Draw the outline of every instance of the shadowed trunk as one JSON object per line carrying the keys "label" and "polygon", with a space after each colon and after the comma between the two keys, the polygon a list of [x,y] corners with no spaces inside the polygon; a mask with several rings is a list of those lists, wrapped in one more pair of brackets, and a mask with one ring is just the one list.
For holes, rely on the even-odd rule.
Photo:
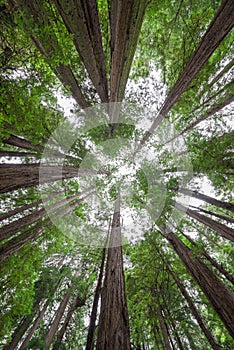
{"label": "shadowed trunk", "polygon": [[85,300],[80,299],[80,298],[81,297],[77,296],[72,303],[70,308],[68,311],[67,315],[63,324],[61,328],[58,333],[55,345],[54,344],[53,350],[55,350],[57,349],[57,345],[61,343],[70,321],[73,314],[78,307],[81,307],[85,305]]}
{"label": "shadowed trunk", "polygon": [[36,153],[30,152],[25,152],[9,151],[0,151],[0,157],[36,157],[37,155]]}
{"label": "shadowed trunk", "polygon": [[20,148],[28,150],[38,151],[42,151],[43,149],[44,148],[40,145],[37,145],[33,144],[29,141],[21,137],[11,134],[7,139],[3,140],[3,143]]}
{"label": "shadowed trunk", "polygon": [[191,206],[195,209],[200,212],[211,215],[211,216],[215,216],[215,217],[226,221],[230,223],[234,223],[234,218],[233,218],[223,215],[213,212],[209,210],[206,210],[200,207]]}
{"label": "shadowed trunk", "polygon": [[205,225],[216,231],[220,236],[225,238],[233,242],[234,242],[234,229],[231,228],[221,223],[201,214],[182,205],[178,203],[174,203],[174,207],[182,211],[186,212],[187,215],[194,219],[195,219]]}
{"label": "shadowed trunk", "polygon": [[189,273],[190,273],[201,288],[204,293],[218,315],[223,322],[226,328],[232,337],[234,337],[234,296],[231,292],[222,282],[212,271],[208,266],[203,263],[200,259],[196,257],[186,245],[172,232],[167,229],[162,229],[162,233],[167,239],[174,249],[186,267]]}
{"label": "shadowed trunk", "polygon": [[44,183],[50,183],[56,181],[87,175],[94,175],[100,173],[96,171],[89,169],[82,169],[70,166],[52,165],[43,165],[32,163],[34,164],[0,164],[0,175],[1,179],[0,188],[0,193],[4,193],[19,189],[33,186],[37,186]]}
{"label": "shadowed trunk", "polygon": [[104,284],[102,289],[101,298],[101,307],[99,321],[96,350],[130,350],[130,334],[125,290],[125,286],[123,264],[123,259],[121,241],[120,216],[120,201],[119,197],[116,201],[115,210],[113,218],[110,236]]}
{"label": "shadowed trunk", "polygon": [[226,36],[231,30],[233,26],[234,22],[234,4],[233,0],[224,0],[220,8],[211,23],[198,46],[171,91],[167,97],[155,120],[151,126],[149,130],[144,136],[139,146],[141,146],[146,142],[157,127],[172,108],[179,99],[183,93],[188,87],[197,74],[201,69],[215,50]]}

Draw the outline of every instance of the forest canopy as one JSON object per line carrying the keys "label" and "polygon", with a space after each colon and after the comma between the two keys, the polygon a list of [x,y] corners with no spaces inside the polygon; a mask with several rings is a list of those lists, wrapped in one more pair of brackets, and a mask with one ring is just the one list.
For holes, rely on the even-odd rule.
{"label": "forest canopy", "polygon": [[0,279],[1,287],[0,310],[0,349],[5,350],[122,350],[232,350],[234,346],[234,209],[233,112],[234,92],[233,77],[234,1],[228,0],[0,0],[0,203]]}

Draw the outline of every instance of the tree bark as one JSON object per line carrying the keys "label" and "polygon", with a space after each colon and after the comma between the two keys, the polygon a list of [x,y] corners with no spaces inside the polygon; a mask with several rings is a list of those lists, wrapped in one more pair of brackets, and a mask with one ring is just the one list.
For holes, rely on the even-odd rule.
{"label": "tree bark", "polygon": [[99,321],[96,350],[130,350],[130,334],[125,289],[122,249],[121,242],[120,217],[120,202],[119,195],[116,204],[112,224],[109,245],[104,283],[101,295],[101,307]]}
{"label": "tree bark", "polygon": [[162,233],[167,239],[180,258],[186,267],[188,271],[193,277],[204,293],[218,315],[223,322],[226,328],[232,337],[234,337],[234,296],[231,292],[217,277],[207,265],[206,265],[190,251],[190,249],[172,232],[167,229],[162,229]]}
{"label": "tree bark", "polygon": [[185,211],[188,216],[195,219],[205,225],[216,231],[219,235],[233,242],[234,242],[234,229],[231,228],[221,223],[201,214],[188,208],[183,206],[182,204],[176,203],[173,205],[180,210]]}
{"label": "tree bark", "polygon": [[171,91],[167,97],[155,120],[148,131],[141,140],[140,147],[147,141],[157,127],[179,99],[183,93],[188,87],[197,74],[201,69],[215,50],[226,36],[231,30],[233,26],[234,22],[234,4],[233,0],[224,0],[222,4],[207,30],[198,46]]}
{"label": "tree bark", "polygon": [[158,317],[161,330],[163,338],[164,348],[166,350],[172,350],[172,348],[170,344],[169,336],[165,321],[162,312],[161,307],[159,304],[156,310],[157,317]]}
{"label": "tree bark", "polygon": [[85,301],[80,299],[79,294],[74,300],[71,305],[70,309],[69,309],[65,320],[60,330],[59,330],[55,345],[54,344],[53,350],[55,350],[57,349],[56,345],[61,344],[63,338],[69,324],[71,318],[76,309],[85,305]]}
{"label": "tree bark", "polygon": [[216,199],[211,197],[204,194],[202,194],[197,191],[193,191],[188,189],[180,188],[178,190],[179,192],[189,196],[200,200],[205,201],[205,202],[218,207],[234,212],[234,204],[233,204],[219,200]]}
{"label": "tree bark", "polygon": [[86,349],[84,350],[93,350],[94,348],[94,337],[96,321],[98,308],[99,299],[101,291],[102,285],[103,276],[104,268],[106,253],[106,247],[104,247],[102,253],[102,255],[100,269],[97,284],[95,291],[92,309],[90,317],[90,321],[87,338]]}
{"label": "tree bark", "polygon": [[21,137],[11,134],[7,139],[3,140],[3,143],[16,147],[28,150],[37,151],[42,151],[43,149],[44,148],[40,145],[37,145],[33,144],[29,141]]}
{"label": "tree bark", "polygon": [[55,314],[54,319],[46,336],[45,341],[45,350],[48,350],[50,347],[53,341],[55,334],[56,333],[60,322],[65,312],[65,310],[69,302],[71,295],[71,290],[68,290],[61,301],[57,310]]}
{"label": "tree bark", "polygon": [[76,49],[80,56],[92,82],[102,102],[104,103],[108,102],[108,93],[105,58],[102,45],[102,41],[100,25],[99,21],[97,4],[95,0],[84,0],[78,1],[72,0],[68,2],[63,0],[61,1],[53,0],[58,12],[62,18],[69,33],[73,34],[73,39]]}
{"label": "tree bark", "polygon": [[82,169],[70,166],[52,165],[42,165],[35,163],[31,164],[0,164],[0,176],[1,180],[0,187],[0,193],[4,193],[23,188],[34,186],[38,186],[39,184],[48,183],[61,180],[91,174],[89,175],[94,175],[100,173],[94,170],[88,169]]}
{"label": "tree bark", "polygon": [[223,215],[213,212],[209,210],[205,210],[205,209],[198,207],[199,208],[195,207],[192,207],[195,209],[200,212],[211,215],[211,216],[215,216],[215,217],[226,221],[230,223],[234,223],[234,218],[233,218]]}
{"label": "tree bark", "polygon": [[25,152],[9,151],[0,151],[0,157],[22,157],[20,158],[25,157],[36,157],[37,155],[36,153],[30,152]]}

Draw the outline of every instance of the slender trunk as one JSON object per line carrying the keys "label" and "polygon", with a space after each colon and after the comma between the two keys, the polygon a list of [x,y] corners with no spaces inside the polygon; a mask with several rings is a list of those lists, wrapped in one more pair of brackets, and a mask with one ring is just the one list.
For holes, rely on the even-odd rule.
{"label": "slender trunk", "polygon": [[201,212],[207,214],[212,215],[210,216],[215,216],[215,217],[226,221],[230,223],[234,223],[234,218],[233,218],[223,215],[207,210],[204,209],[199,207],[200,208],[194,207],[192,208],[196,209]]}
{"label": "slender trunk", "polygon": [[234,18],[234,4],[233,0],[224,0],[222,4],[207,30],[198,46],[171,91],[165,101],[155,120],[149,130],[144,136],[141,142],[140,147],[147,141],[157,127],[172,108],[179,99],[184,92],[215,50],[219,46],[222,41],[231,30],[233,26]]}
{"label": "slender trunk", "polygon": [[163,338],[164,348],[166,350],[172,350],[172,348],[170,344],[169,336],[167,327],[166,326],[162,312],[161,307],[159,304],[156,310],[156,313],[159,320],[161,330]]}
{"label": "slender trunk", "polygon": [[11,134],[7,139],[3,141],[4,143],[10,145],[24,149],[35,151],[42,151],[43,149],[44,148],[40,145],[37,145],[33,144],[29,141],[25,139],[15,135]]}
{"label": "slender trunk", "polygon": [[92,309],[90,317],[90,321],[87,338],[86,349],[87,350],[93,350],[94,348],[94,337],[96,321],[98,308],[99,299],[101,291],[103,276],[104,268],[106,253],[106,247],[104,247],[102,252],[102,256],[100,269],[97,284],[95,291]]}
{"label": "slender trunk", "polygon": [[98,14],[97,4],[95,0],[90,0],[72,1],[68,2],[64,1],[53,0],[58,12],[62,18],[69,33],[73,34],[73,39],[76,49],[80,56],[92,82],[97,91],[98,95],[100,96],[101,102],[108,102],[108,93],[105,58],[103,50],[101,32]]}
{"label": "slender trunk", "polygon": [[221,72],[216,75],[218,76],[215,76],[209,84],[209,88],[210,88],[225,74],[234,66],[234,59],[233,59],[228,63],[224,66],[224,68],[220,71]]}
{"label": "slender trunk", "polygon": [[12,340],[11,341],[8,345],[3,348],[3,350],[15,350],[17,347],[17,345],[20,341],[27,330],[31,323],[33,318],[33,314],[29,314],[31,315],[23,316],[23,317],[20,323],[16,329],[12,336]]}
{"label": "slender trunk", "polygon": [[216,199],[201,193],[187,189],[179,188],[178,190],[179,192],[189,196],[206,202],[212,205],[228,210],[234,212],[234,204],[233,204],[219,200]]}
{"label": "slender trunk", "polygon": [[130,334],[125,289],[122,248],[121,243],[120,216],[120,200],[118,196],[113,217],[109,245],[106,268],[104,283],[101,295],[101,307],[99,321],[96,350],[130,350]]}
{"label": "slender trunk", "polygon": [[45,303],[42,309],[39,313],[39,314],[34,321],[32,326],[30,327],[29,331],[28,331],[26,336],[19,348],[19,350],[22,350],[27,346],[31,339],[34,333],[37,329],[43,318],[45,314],[47,309],[50,302],[49,298]]}
{"label": "slender trunk", "polygon": [[39,184],[50,183],[56,181],[87,175],[89,174],[92,175],[99,173],[101,173],[91,169],[82,169],[70,166],[52,165],[43,165],[32,163],[34,164],[0,164],[0,174],[1,180],[0,189],[0,193],[4,193],[23,188],[34,186],[38,186]]}
{"label": "slender trunk", "polygon": [[210,109],[206,114],[201,116],[192,122],[176,136],[172,139],[169,141],[171,141],[187,132],[188,131],[192,129],[201,122],[207,119],[234,101],[234,95],[230,95],[232,96],[229,96],[221,103],[217,105]]}
{"label": "slender trunk", "polygon": [[36,153],[30,152],[25,152],[9,151],[0,151],[0,157],[36,157],[37,155]]}
{"label": "slender trunk", "polygon": [[216,231],[220,236],[233,242],[234,242],[234,229],[233,229],[210,218],[201,214],[197,213],[197,212],[185,207],[179,203],[175,203],[174,206],[180,210],[185,211],[187,215],[194,219],[195,219],[205,225]]}
{"label": "slender trunk", "polygon": [[63,338],[69,324],[71,318],[76,309],[85,305],[85,301],[79,298],[81,297],[77,296],[76,297],[72,303],[70,308],[68,311],[67,315],[63,324],[60,330],[59,330],[55,345],[54,345],[53,350],[57,350],[57,346],[56,345],[61,344]]}
{"label": "slender trunk", "polygon": [[174,249],[186,267],[189,273],[190,273],[201,288],[204,293],[218,315],[223,322],[226,328],[232,337],[234,337],[234,296],[231,292],[222,282],[212,271],[212,270],[193,254],[187,246],[172,232],[166,229],[161,231],[162,232]]}
{"label": "slender trunk", "polygon": [[48,350],[50,347],[53,341],[55,334],[56,333],[60,322],[65,312],[65,310],[69,302],[71,295],[71,290],[68,290],[61,301],[57,310],[54,317],[53,321],[47,334],[45,340],[45,350]]}

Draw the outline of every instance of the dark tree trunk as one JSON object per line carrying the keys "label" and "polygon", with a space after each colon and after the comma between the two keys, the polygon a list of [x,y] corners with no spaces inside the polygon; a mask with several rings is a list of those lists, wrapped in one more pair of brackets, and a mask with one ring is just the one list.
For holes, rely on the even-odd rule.
{"label": "dark tree trunk", "polygon": [[201,251],[201,253],[214,267],[224,276],[234,285],[234,277],[227,271],[218,263],[202,248],[197,245],[194,240],[193,240],[188,236],[180,230],[181,234],[191,243]]}
{"label": "dark tree trunk", "polygon": [[179,188],[178,190],[179,192],[189,196],[200,200],[205,201],[205,202],[218,207],[234,212],[234,205],[230,203],[219,200],[216,199],[201,193],[187,189]]}
{"label": "dark tree trunk", "polygon": [[175,203],[174,206],[182,211],[185,211],[188,216],[195,219],[205,225],[216,231],[219,235],[233,242],[234,242],[234,231],[233,229],[210,218],[190,209],[185,207],[179,203]]}
{"label": "dark tree trunk", "polygon": [[108,93],[105,58],[102,45],[102,40],[96,0],[87,0],[75,1],[73,0],[69,2],[54,0],[53,1],[69,33],[73,34],[73,40],[76,48],[86,68],[90,78],[100,97],[102,102],[108,102]]}
{"label": "dark tree trunk", "polygon": [[23,149],[35,151],[42,151],[43,149],[44,148],[40,145],[37,145],[33,144],[29,141],[25,139],[15,135],[12,134],[8,137],[9,138],[3,141],[6,144],[21,148]]}
{"label": "dark tree trunk", "polygon": [[39,185],[39,175],[41,171],[40,183],[50,183],[56,181],[62,180],[90,174],[91,175],[97,174],[98,172],[94,170],[88,169],[84,169],[76,168],[71,166],[51,165],[43,165],[32,163],[34,164],[0,164],[0,174],[1,180],[0,189],[0,193],[4,193],[23,188]]}
{"label": "dark tree trunk", "polygon": [[164,319],[160,305],[159,304],[156,311],[157,317],[158,317],[161,330],[163,338],[164,348],[166,350],[172,350],[172,348],[170,344],[170,341],[167,327]]}
{"label": "dark tree trunk", "polygon": [[0,157],[36,157],[37,155],[36,153],[30,152],[25,152],[9,151],[0,151]]}
{"label": "dark tree trunk", "polygon": [[112,223],[107,260],[104,283],[101,295],[101,307],[99,321],[96,350],[130,350],[130,334],[125,289],[122,249],[121,242],[120,217],[120,199],[118,198],[116,202],[115,210]]}
{"label": "dark tree trunk", "polygon": [[96,321],[97,316],[98,306],[100,296],[102,285],[103,276],[104,268],[106,253],[106,247],[104,247],[102,252],[102,256],[100,269],[97,284],[95,291],[92,309],[90,317],[90,321],[87,338],[86,349],[87,350],[93,350],[94,348],[94,337]]}
{"label": "dark tree trunk", "polygon": [[161,231],[162,232],[174,249],[186,267],[188,271],[199,285],[216,312],[224,324],[231,336],[234,337],[234,296],[231,292],[212,271],[212,270],[193,254],[187,246],[172,232],[166,229]]}
{"label": "dark tree trunk", "polygon": [[48,350],[50,347],[52,343],[56,332],[57,332],[59,324],[65,312],[65,310],[69,302],[71,295],[71,290],[68,290],[61,301],[57,310],[55,314],[55,316],[48,332],[45,339],[45,350]]}
{"label": "dark tree trunk", "polygon": [[188,87],[197,74],[201,69],[215,50],[226,36],[231,30],[233,26],[234,22],[234,4],[233,0],[224,0],[220,8],[211,23],[198,46],[171,91],[165,101],[155,120],[149,130],[144,136],[141,142],[141,146],[146,142],[157,127],[172,108],[179,99],[183,93]]}
{"label": "dark tree trunk", "polygon": [[3,348],[3,350],[15,350],[17,347],[17,345],[20,341],[30,325],[32,321],[34,315],[32,314],[26,316],[25,317],[24,315],[20,323],[16,329],[12,336],[12,340],[11,341],[8,345]]}
{"label": "dark tree trunk", "polygon": [[199,207],[200,208],[195,207],[194,208],[203,213],[208,214],[212,216],[216,216],[215,217],[226,221],[230,223],[234,223],[234,218],[233,218],[223,215],[207,210],[204,209]]}
{"label": "dark tree trunk", "polygon": [[81,307],[85,305],[85,300],[82,300],[78,295],[72,303],[70,309],[69,309],[64,322],[61,328],[58,333],[55,345],[54,344],[53,350],[55,350],[57,349],[56,345],[61,344],[61,343],[70,321],[73,314],[78,307]]}

